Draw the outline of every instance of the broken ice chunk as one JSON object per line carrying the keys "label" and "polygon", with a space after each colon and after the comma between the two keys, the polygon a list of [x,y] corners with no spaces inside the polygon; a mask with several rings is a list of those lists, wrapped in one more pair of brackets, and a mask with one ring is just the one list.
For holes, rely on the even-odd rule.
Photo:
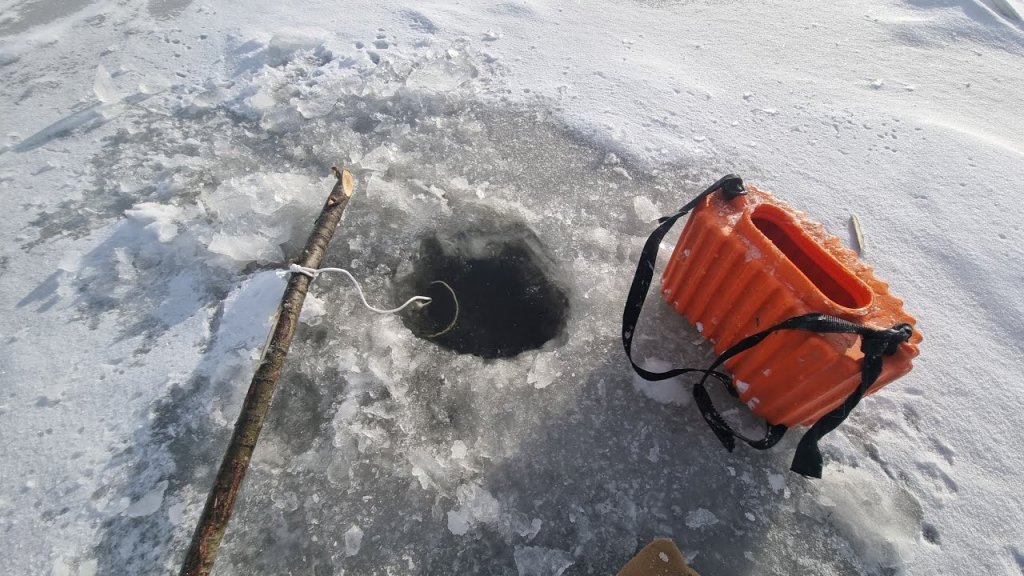
{"label": "broken ice chunk", "polygon": [[354,525],[344,534],[345,554],[348,557],[356,555],[360,549],[363,536],[363,531],[359,526]]}
{"label": "broken ice chunk", "polygon": [[319,31],[290,29],[277,33],[272,37],[266,50],[266,56],[267,64],[273,67],[281,66],[291,60],[296,52],[303,50],[316,51],[321,49],[324,43],[324,39]]}
{"label": "broken ice chunk", "polygon": [[115,102],[121,99],[121,96],[114,84],[111,74],[102,64],[98,64],[96,71],[94,83],[94,92],[98,100],[103,103],[108,103]]}
{"label": "broken ice chunk", "polygon": [[476,483],[462,484],[456,489],[456,496],[460,507],[447,512],[448,528],[455,535],[465,535],[475,524],[492,524],[500,520],[501,510],[501,504],[492,494]]}
{"label": "broken ice chunk", "polygon": [[538,547],[515,547],[514,558],[517,570],[519,576],[561,576],[565,570],[574,564],[573,557],[567,552],[563,550]]}
{"label": "broken ice chunk", "polygon": [[543,389],[550,385],[558,375],[554,360],[550,354],[538,354],[535,359],[534,363],[527,376],[527,383],[532,384],[535,389]]}
{"label": "broken ice chunk", "polygon": [[638,219],[643,223],[649,223],[657,220],[660,216],[660,212],[654,203],[648,198],[644,196],[638,196],[633,199],[634,211]]}
{"label": "broken ice chunk", "polygon": [[718,523],[717,517],[710,511],[704,508],[699,508],[692,511],[687,514],[685,522],[689,528],[696,529],[711,526]]}

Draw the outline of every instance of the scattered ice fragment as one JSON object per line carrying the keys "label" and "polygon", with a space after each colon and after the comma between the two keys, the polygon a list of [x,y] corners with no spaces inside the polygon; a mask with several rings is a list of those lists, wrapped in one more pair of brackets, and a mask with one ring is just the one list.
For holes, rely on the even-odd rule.
{"label": "scattered ice fragment", "polygon": [[477,69],[466,57],[456,50],[451,49],[445,52],[445,57],[437,58],[425,62],[407,77],[405,85],[410,89],[434,92],[446,92],[457,89],[479,74]]}
{"label": "scattered ice fragment", "polygon": [[493,495],[476,483],[467,483],[459,486],[456,490],[456,497],[460,507],[447,512],[447,520],[449,531],[455,535],[465,535],[475,524],[493,524],[499,520],[501,511],[501,505]]}
{"label": "scattered ice fragment", "polygon": [[779,474],[768,474],[768,480],[769,484],[772,490],[777,493],[785,488],[785,479],[783,475]]}
{"label": "scattered ice fragment", "polygon": [[274,271],[266,271],[259,273],[248,279],[228,295],[224,302],[224,311],[217,335],[216,341],[221,350],[244,349],[252,349],[266,341],[272,319],[285,287],[285,280]]}
{"label": "scattered ice fragment", "polygon": [[279,32],[272,37],[266,49],[266,56],[267,64],[271,66],[280,66],[291,60],[296,52],[303,50],[316,50],[322,47],[324,43],[323,35],[319,31],[300,29],[290,29]]}
{"label": "scattered ice fragment", "polygon": [[525,533],[521,533],[528,541],[531,540],[539,534],[543,524],[542,520],[538,518],[532,519],[529,532]]}
{"label": "scattered ice fragment", "polygon": [[[685,406],[690,403],[691,396],[678,377],[656,382],[647,381],[635,373],[633,379],[634,388],[641,393],[658,403]],[[672,367],[671,363],[658,359],[647,359],[643,364],[644,368],[650,371],[657,372],[666,371]]]}
{"label": "scattered ice fragment", "polygon": [[460,536],[465,535],[468,531],[470,527],[470,517],[467,511],[461,510],[454,510],[447,513],[447,525],[449,530],[453,535]]}
{"label": "scattered ice fragment", "polygon": [[621,166],[616,166],[612,168],[612,172],[623,178],[627,180],[632,180],[632,176],[631,176],[626,169]]}
{"label": "scattered ice fragment", "polygon": [[96,576],[98,569],[98,560],[94,559],[91,559],[84,561],[79,564],[78,576]]}
{"label": "scattered ice fragment", "polygon": [[412,473],[418,480],[423,489],[428,489],[432,487],[438,488],[448,484],[448,478],[443,465],[426,448],[411,448],[405,456],[412,466]]}
{"label": "scattered ice fragment", "polygon": [[468,451],[466,444],[462,440],[457,440],[453,442],[451,449],[451,455],[452,459],[457,460],[462,460],[466,458]]}
{"label": "scattered ice fragment", "polygon": [[299,316],[301,322],[311,326],[319,325],[326,312],[326,306],[324,300],[308,293]]}
{"label": "scattered ice fragment", "polygon": [[543,389],[550,385],[556,378],[558,374],[552,354],[548,353],[538,353],[535,358],[534,363],[527,375],[527,383],[532,385],[537,389]]}
{"label": "scattered ice fragment", "polygon": [[756,519],[755,515],[749,512],[747,512],[744,514],[747,519],[748,520],[752,522]]}
{"label": "scattered ice fragment", "polygon": [[364,533],[360,527],[356,525],[352,525],[344,534],[345,554],[348,557],[354,556],[359,552]]}
{"label": "scattered ice fragment", "polygon": [[871,87],[875,89],[879,89],[883,87],[884,83],[885,82],[881,79],[874,79],[870,84]]}
{"label": "scattered ice fragment", "polygon": [[94,92],[98,100],[103,103],[112,103],[120,100],[121,96],[115,86],[111,75],[102,63],[97,65],[94,83]]}
{"label": "scattered ice fragment", "polygon": [[293,223],[311,221],[318,208],[318,194],[329,187],[324,182],[300,175],[284,173],[259,173],[228,179],[212,191],[201,196],[202,205],[217,217],[213,224],[215,230],[207,247],[211,252],[226,256],[238,267],[253,261],[261,262],[282,261],[283,255],[280,246],[293,238]]}
{"label": "scattered ice fragment", "polygon": [[571,554],[563,550],[538,547],[529,547],[517,546],[514,552],[514,559],[519,576],[561,576],[565,570],[575,563]]}
{"label": "scattered ice fragment", "polygon": [[699,333],[703,334],[704,328],[704,326],[702,322],[698,322],[694,325]]}
{"label": "scattered ice fragment", "polygon": [[688,513],[685,520],[686,525],[692,529],[704,528],[718,523],[717,517],[710,511],[704,508],[699,508]]}
{"label": "scattered ice fragment", "polygon": [[169,483],[165,480],[158,483],[156,487],[122,512],[123,515],[132,518],[148,516],[156,512],[160,507],[163,502],[164,495]]}
{"label": "scattered ice fragment", "polygon": [[50,573],[51,576],[73,576],[72,567],[65,562],[63,558],[59,558],[55,560]]}
{"label": "scattered ice fragment", "polygon": [[497,41],[501,36],[500,31],[496,31],[489,29],[485,31],[482,37],[483,40],[489,42]]}
{"label": "scattered ice fragment", "polygon": [[661,215],[661,213],[655,204],[647,196],[636,196],[633,200],[633,205],[634,211],[638,219],[643,223],[650,223],[658,219]]}
{"label": "scattered ice fragment", "polygon": [[736,379],[735,384],[736,391],[740,394],[746,393],[749,388],[749,384],[743,381],[737,380]]}
{"label": "scattered ice fragment", "polygon": [[462,191],[471,190],[471,185],[468,180],[463,176],[457,176],[450,179],[449,184],[451,189]]}
{"label": "scattered ice fragment", "polygon": [[299,505],[299,499],[295,492],[291,491],[287,491],[283,492],[275,492],[271,498],[276,508],[289,512],[296,510]]}
{"label": "scattered ice fragment", "polygon": [[144,229],[152,233],[156,238],[158,242],[167,243],[174,239],[179,233],[177,223],[183,216],[183,210],[175,206],[151,202],[137,204],[124,212],[125,216],[144,225]]}
{"label": "scattered ice fragment", "polygon": [[659,558],[661,561],[666,563],[669,562],[669,558],[667,554],[663,552],[659,552]]}

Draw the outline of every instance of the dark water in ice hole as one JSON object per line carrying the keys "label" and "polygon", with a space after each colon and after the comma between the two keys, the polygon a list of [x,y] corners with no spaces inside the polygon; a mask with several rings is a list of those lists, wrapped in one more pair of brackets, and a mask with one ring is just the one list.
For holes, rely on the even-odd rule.
{"label": "dark water in ice hole", "polygon": [[524,225],[514,233],[486,231],[477,227],[452,234],[423,238],[413,272],[400,286],[406,290],[431,297],[433,302],[421,309],[402,316],[405,324],[418,336],[460,353],[470,354],[489,359],[511,357],[528,350],[537,349],[564,332],[569,306],[566,292],[553,277],[539,243]]}

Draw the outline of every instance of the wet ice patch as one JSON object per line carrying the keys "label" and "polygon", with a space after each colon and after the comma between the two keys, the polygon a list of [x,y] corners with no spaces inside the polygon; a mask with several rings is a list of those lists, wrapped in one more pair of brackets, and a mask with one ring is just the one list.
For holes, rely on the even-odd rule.
{"label": "wet ice patch", "polygon": [[285,288],[285,280],[276,272],[271,271],[260,273],[246,280],[225,298],[223,315],[217,335],[217,345],[223,350],[253,350],[267,339],[274,314]]}

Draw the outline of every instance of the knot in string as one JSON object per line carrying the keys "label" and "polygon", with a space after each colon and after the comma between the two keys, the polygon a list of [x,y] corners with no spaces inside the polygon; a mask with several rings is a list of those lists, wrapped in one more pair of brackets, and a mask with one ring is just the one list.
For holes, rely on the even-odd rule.
{"label": "knot in string", "polygon": [[295,263],[290,263],[288,270],[294,274],[302,274],[314,280],[321,274],[325,272],[339,272],[347,276],[354,285],[364,306],[374,312],[381,314],[392,314],[400,312],[410,306],[415,306],[419,309],[427,305],[433,300],[429,297],[423,296],[414,296],[398,307],[393,309],[383,309],[375,307],[369,304],[366,299],[360,284],[350,272],[341,268],[322,268],[318,269],[305,267]]}

